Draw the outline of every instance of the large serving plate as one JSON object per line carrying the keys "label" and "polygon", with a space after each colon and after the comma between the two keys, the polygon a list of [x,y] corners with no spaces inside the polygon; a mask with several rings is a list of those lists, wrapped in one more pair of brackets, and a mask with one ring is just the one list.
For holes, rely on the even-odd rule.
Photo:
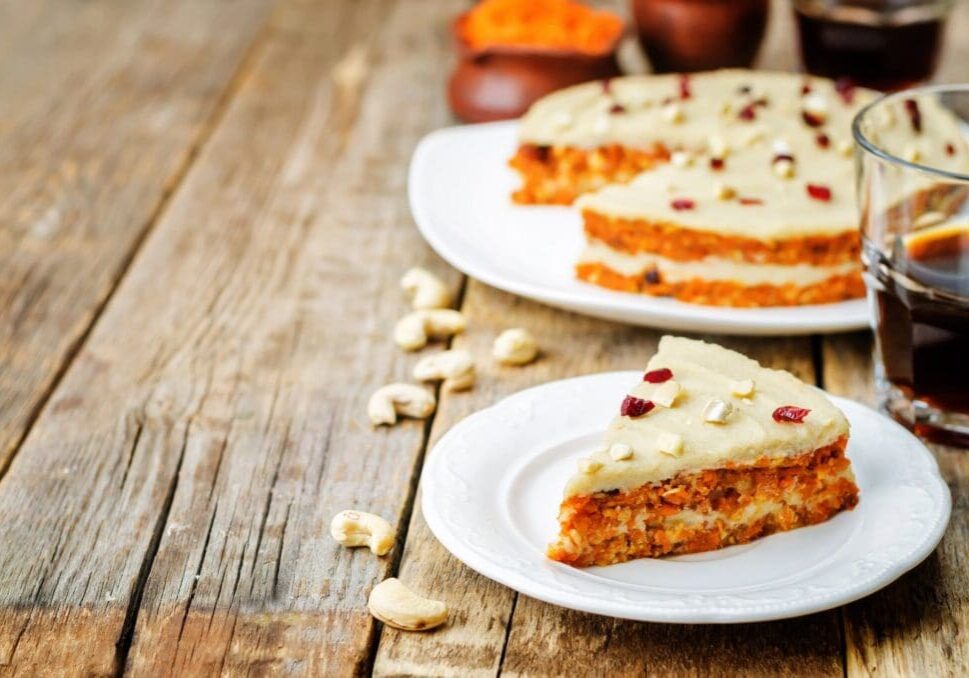
{"label": "large serving plate", "polygon": [[413,214],[423,236],[444,259],[465,273],[492,286],[557,307],[607,319],[673,330],[759,335],[785,335],[854,330],[868,325],[868,312],[864,300],[793,308],[737,309],[694,305],[674,300],[606,290],[574,279],[573,268],[584,242],[579,214],[570,207],[516,206],[508,199],[519,179],[506,163],[516,149],[516,122],[504,122],[441,129],[424,138],[415,151],[410,169],[409,192]]}
{"label": "large serving plate", "polygon": [[847,450],[861,491],[859,506],[822,524],[766,537],[752,543],[696,555],[634,561],[617,565],[579,569],[548,560],[543,551],[557,533],[557,512],[565,483],[576,468],[576,461],[594,448],[617,406],[616,396],[643,377],[639,371],[606,373],[554,382],[523,391],[461,421],[446,434],[429,454],[422,476],[423,514],[433,533],[451,553],[478,572],[531,597],[568,608],[629,619],[683,623],[725,623],[769,620],[812,613],[851,602],[883,587],[923,560],[940,541],[950,514],[951,498],[932,455],[919,440],[893,421],[853,401],[832,397],[851,422],[851,439]]}

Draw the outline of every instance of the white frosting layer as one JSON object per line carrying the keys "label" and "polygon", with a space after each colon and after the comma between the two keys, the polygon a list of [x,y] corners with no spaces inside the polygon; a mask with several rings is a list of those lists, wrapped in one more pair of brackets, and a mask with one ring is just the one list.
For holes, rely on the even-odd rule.
{"label": "white frosting layer", "polygon": [[[679,473],[719,468],[729,461],[738,463],[751,462],[760,457],[777,458],[802,454],[830,444],[848,433],[849,425],[843,414],[818,390],[806,385],[788,372],[763,368],[756,362],[736,352],[705,342],[667,336],[660,341],[658,352],[649,362],[647,370],[670,368],[682,391],[672,408],[657,407],[641,417],[615,416],[605,435],[605,444],[623,443],[633,448],[633,456],[627,460],[615,461],[606,450],[595,453],[591,458],[602,465],[593,473],[578,472],[566,485],[565,496],[580,495],[615,489],[626,490],[675,476]],[[778,423],[772,419],[773,410],[786,404],[812,410],[801,423]],[[712,399],[724,400],[733,407],[724,424],[704,421],[703,412]],[[682,436],[683,448],[679,457],[659,452],[657,440],[664,432]],[[752,378],[755,384],[752,396],[743,398],[731,395],[730,383]],[[661,384],[639,382],[628,392],[646,400]],[[617,415],[624,394],[616,394]]]}
{"label": "white frosting layer", "polygon": [[[559,91],[538,101],[521,121],[520,140],[543,145],[590,147],[612,144],[648,149],[660,143],[672,152],[682,148],[693,161],[684,167],[671,162],[644,173],[629,184],[611,186],[579,198],[577,207],[609,216],[646,220],[730,235],[769,240],[815,235],[831,236],[858,228],[850,123],[857,112],[877,94],[857,88],[849,103],[837,93],[831,80],[787,73],[726,70],[689,76],[690,98],[681,100],[679,75],[639,76],[613,79],[607,90],[597,81]],[[964,172],[969,170],[969,150],[959,132],[957,119],[931,99],[920,100],[921,131],[915,131],[902,103],[880,116],[877,139],[898,154],[918,159],[919,163]],[[830,190],[830,200],[819,200],[808,193],[808,183]],[[783,172],[775,163],[779,154],[794,157],[789,171]],[[674,209],[673,200],[692,200],[693,209]],[[711,168],[710,157],[723,157],[723,169]],[[759,205],[741,204],[740,197],[764,201]],[[805,114],[822,123],[815,127],[805,122]],[[753,119],[739,115],[747,107]],[[950,155],[946,145],[952,144],[956,152]],[[806,82],[812,91],[801,94]],[[618,104],[620,112],[609,112]]]}
{"label": "white frosting layer", "polygon": [[652,270],[658,271],[665,282],[681,282],[699,278],[708,281],[729,281],[752,285],[764,284],[779,285],[790,283],[805,286],[822,282],[833,276],[844,275],[860,270],[859,264],[854,262],[825,266],[815,266],[807,264],[790,265],[745,263],[718,257],[709,257],[694,261],[675,261],[655,254],[642,252],[634,254],[620,252],[597,240],[590,238],[580,258],[580,263],[601,263],[623,275],[640,275]]}

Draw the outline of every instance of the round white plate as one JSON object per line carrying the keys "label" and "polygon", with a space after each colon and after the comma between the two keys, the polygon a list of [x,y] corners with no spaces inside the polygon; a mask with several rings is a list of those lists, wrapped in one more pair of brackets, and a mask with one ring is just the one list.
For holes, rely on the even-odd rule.
{"label": "round white plate", "polygon": [[516,122],[504,122],[441,129],[428,135],[418,145],[410,166],[409,191],[412,213],[423,236],[442,257],[459,270],[494,287],[561,308],[606,319],[674,330],[759,335],[784,335],[855,330],[868,326],[868,309],[863,299],[823,305],[761,309],[739,309],[689,304],[672,299],[612,291],[576,280],[573,269],[584,243],[580,215],[570,207],[513,205],[509,197],[519,180],[506,163],[516,150]]}
{"label": "round white plate", "polygon": [[876,591],[922,561],[940,541],[950,515],[951,495],[930,452],[917,438],[891,420],[855,402],[831,397],[850,420],[852,431],[848,451],[861,493],[859,506],[824,523],[766,537],[752,543],[694,555],[638,560],[606,567],[574,568],[545,558],[544,548],[557,534],[557,513],[564,485],[576,467],[576,459],[591,452],[617,407],[617,396],[642,377],[640,371],[604,373],[549,383],[518,393],[459,422],[440,441],[429,455],[422,475],[423,515],[438,540],[454,555],[479,573],[529,596],[567,608],[628,619],[681,623],[726,623],[770,620],[806,614],[845,604]]}

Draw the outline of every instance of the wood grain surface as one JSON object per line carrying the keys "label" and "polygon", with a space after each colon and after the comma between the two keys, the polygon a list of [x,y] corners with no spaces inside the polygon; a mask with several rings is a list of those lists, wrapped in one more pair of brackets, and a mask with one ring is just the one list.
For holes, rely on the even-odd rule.
{"label": "wood grain surface", "polygon": [[[964,565],[969,541],[969,463],[963,450],[934,447],[955,501],[952,523],[940,548],[914,571],[880,593],[838,610],[780,622],[730,626],[640,624],[569,611],[519,595],[470,571],[438,545],[420,514],[418,480],[423,457],[455,422],[517,390],[567,376],[644,366],[662,333],[556,311],[468,280],[436,258],[414,229],[405,198],[407,161],[421,135],[451,122],[442,94],[453,53],[446,27],[467,0],[40,0],[0,3],[0,675],[560,675],[969,675],[969,576]],[[391,343],[392,324],[409,309],[398,277],[416,263],[432,268],[450,283],[470,328],[452,341],[477,359],[478,383],[469,393],[442,393],[434,418],[373,431],[364,413],[368,396],[383,383],[409,379],[414,361],[444,345],[405,355]],[[855,399],[872,402],[870,334],[766,339],[707,337]],[[402,632],[376,623],[365,609],[369,590],[389,575],[450,604],[449,624],[425,635]],[[339,547],[327,534],[331,515],[351,506],[381,514],[398,527],[398,544],[385,558]],[[498,366],[489,355],[494,336],[513,325],[530,328],[543,348],[538,362],[522,368]],[[776,1],[760,67],[797,69],[790,5]],[[969,48],[957,37],[969,24],[969,4],[957,3],[940,72],[941,80],[964,80]],[[624,0],[596,3],[626,12]]]}

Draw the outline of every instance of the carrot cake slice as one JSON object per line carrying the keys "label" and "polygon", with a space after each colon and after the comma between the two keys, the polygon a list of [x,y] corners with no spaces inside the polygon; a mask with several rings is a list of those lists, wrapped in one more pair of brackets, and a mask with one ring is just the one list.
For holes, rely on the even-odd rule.
{"label": "carrot cake slice", "polygon": [[850,427],[844,415],[818,390],[803,383],[788,372],[769,369],[736,352],[700,341],[664,336],[643,377],[617,405],[618,414],[608,428],[602,447],[579,462],[579,470],[568,482],[559,515],[560,535],[548,548],[549,558],[575,566],[607,565],[637,558],[699,552],[744,543],[776,532],[819,523],[858,504],[858,489],[845,451]]}

